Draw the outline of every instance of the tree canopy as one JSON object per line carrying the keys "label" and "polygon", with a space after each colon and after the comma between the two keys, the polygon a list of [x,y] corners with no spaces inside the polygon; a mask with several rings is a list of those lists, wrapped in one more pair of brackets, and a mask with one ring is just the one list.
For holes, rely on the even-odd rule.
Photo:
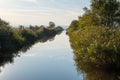
{"label": "tree canopy", "polygon": [[51,21],[49,23],[49,27],[55,27],[55,23]]}
{"label": "tree canopy", "polygon": [[116,0],[91,0],[91,8],[89,9],[86,7],[85,7],[82,9],[86,12],[79,18],[79,27],[90,26],[97,26],[112,27],[116,27],[120,26],[120,1]]}
{"label": "tree canopy", "polygon": [[111,26],[115,27],[120,25],[120,1],[116,0],[91,0],[91,10],[92,14],[94,14],[98,19],[101,25],[106,26],[112,27]]}

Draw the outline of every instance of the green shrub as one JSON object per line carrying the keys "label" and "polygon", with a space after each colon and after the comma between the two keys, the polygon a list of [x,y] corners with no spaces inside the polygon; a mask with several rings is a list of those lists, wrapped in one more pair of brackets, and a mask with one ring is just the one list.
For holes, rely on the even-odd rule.
{"label": "green shrub", "polygon": [[[21,46],[22,46],[22,44],[25,40],[25,39],[21,34],[20,32],[16,30],[12,30],[12,41],[13,41],[15,45]],[[18,46],[16,46],[16,47],[17,47]]]}
{"label": "green shrub", "polygon": [[25,29],[21,31],[21,35],[25,38],[25,43],[30,43],[36,40],[37,36],[35,32],[36,31],[31,30],[27,29],[29,30]]}
{"label": "green shrub", "polygon": [[120,32],[120,29],[118,28],[98,27],[92,26],[89,26],[81,28],[80,29],[76,31],[70,32],[69,33],[71,45],[73,48],[76,54],[78,54],[78,55],[83,62],[94,64],[97,67],[109,67],[115,65],[117,66],[115,67],[120,67],[120,34],[119,36]]}

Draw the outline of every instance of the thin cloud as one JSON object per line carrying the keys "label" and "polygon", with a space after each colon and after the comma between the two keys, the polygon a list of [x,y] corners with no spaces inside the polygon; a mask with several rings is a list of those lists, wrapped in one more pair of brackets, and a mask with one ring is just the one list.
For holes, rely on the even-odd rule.
{"label": "thin cloud", "polygon": [[[5,20],[10,21],[11,24],[19,25],[20,24],[24,24],[22,25],[26,24],[27,25],[31,24],[35,25],[34,24],[38,25],[41,24],[45,25],[48,24],[49,21],[54,21],[56,24],[61,25],[59,24],[64,25],[69,25],[72,20],[77,19],[77,17],[81,15],[83,13],[82,8],[82,3],[80,4],[80,0],[74,0],[76,1],[70,0],[0,0],[1,1],[0,4],[0,18],[4,19]],[[84,2],[84,6],[86,1],[87,2],[88,2],[90,0],[85,0]],[[88,3],[86,3],[87,5]],[[81,1],[82,2],[82,0]]]}
{"label": "thin cloud", "polygon": [[37,3],[37,0],[19,0],[21,1],[28,2]]}

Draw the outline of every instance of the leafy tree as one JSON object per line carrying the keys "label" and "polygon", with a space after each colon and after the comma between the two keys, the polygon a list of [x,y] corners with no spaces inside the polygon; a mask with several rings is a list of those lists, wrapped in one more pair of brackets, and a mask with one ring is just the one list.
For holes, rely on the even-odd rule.
{"label": "leafy tree", "polygon": [[79,27],[91,26],[94,25],[95,26],[100,24],[99,21],[99,20],[96,16],[91,13],[85,13],[79,20]]}
{"label": "leafy tree", "polygon": [[74,30],[76,30],[78,27],[78,23],[80,23],[76,20],[73,20],[70,25],[70,28]]}
{"label": "leafy tree", "polygon": [[36,25],[35,26],[35,30],[38,30],[40,27]]}
{"label": "leafy tree", "polygon": [[91,9],[92,13],[98,17],[100,21],[101,25],[106,26],[114,26],[112,27],[119,26],[120,24],[120,2],[117,0],[91,0],[92,4],[91,5]]}
{"label": "leafy tree", "polygon": [[30,25],[29,28],[33,30],[34,28],[34,26]]}
{"label": "leafy tree", "polygon": [[24,29],[24,26],[22,25],[19,26],[20,29]]}
{"label": "leafy tree", "polygon": [[49,27],[55,27],[55,23],[51,21],[49,23]]}
{"label": "leafy tree", "polygon": [[4,22],[1,18],[0,21],[0,26],[9,26],[9,23],[5,21]]}
{"label": "leafy tree", "polygon": [[23,29],[21,33],[22,35],[26,40],[28,42],[30,42],[36,40],[37,35],[36,35],[35,31],[31,30],[24,29],[24,31]]}
{"label": "leafy tree", "polygon": [[90,12],[90,10],[86,7],[83,8],[83,9],[85,12],[85,14],[89,14]]}

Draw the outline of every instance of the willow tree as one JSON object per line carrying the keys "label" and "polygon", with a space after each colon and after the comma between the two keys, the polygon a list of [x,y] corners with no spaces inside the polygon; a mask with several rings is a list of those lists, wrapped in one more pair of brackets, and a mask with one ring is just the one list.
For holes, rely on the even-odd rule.
{"label": "willow tree", "polygon": [[116,0],[91,0],[91,4],[92,2],[91,7],[91,12],[99,18],[99,21],[101,25],[106,26],[110,26],[108,27],[114,26],[112,27],[120,26],[120,1]]}

